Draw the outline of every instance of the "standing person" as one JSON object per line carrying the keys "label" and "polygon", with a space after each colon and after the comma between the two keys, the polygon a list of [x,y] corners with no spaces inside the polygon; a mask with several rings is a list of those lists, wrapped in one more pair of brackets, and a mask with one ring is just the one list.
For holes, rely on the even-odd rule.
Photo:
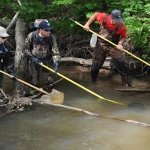
{"label": "standing person", "polygon": [[[1,26],[0,27],[0,70],[2,70],[3,72],[4,68],[5,67],[8,73],[13,76],[12,79],[15,80],[16,75],[14,69],[14,62],[13,58],[10,57],[10,55],[6,41],[6,39],[9,35],[7,34],[6,29]],[[2,91],[2,87],[3,75],[4,74],[0,73],[0,88]]]}
{"label": "standing person", "polygon": [[[40,70],[39,61],[40,61],[45,65],[49,67],[50,67],[51,63],[51,59],[53,58],[54,66],[55,66],[55,70],[57,73],[59,64],[61,58],[58,49],[56,40],[54,36],[51,32],[51,31],[53,28],[51,27],[49,22],[45,21],[41,21],[39,24],[38,29],[37,31],[32,31],[34,32],[29,33],[25,41],[25,53],[29,59],[29,73],[31,77],[31,84],[38,87],[39,80],[39,76]],[[46,68],[42,68],[44,76],[44,80],[46,85],[49,85],[53,83],[53,75],[50,71],[45,69]]]}
{"label": "standing person", "polygon": [[98,38],[95,49],[94,50],[92,62],[91,71],[91,75],[92,81],[96,81],[99,71],[101,68],[108,54],[109,55],[112,57],[113,61],[116,65],[118,70],[120,73],[122,80],[122,85],[127,87],[131,85],[129,84],[128,80],[128,76],[126,68],[122,55],[123,44],[126,38],[126,28],[123,24],[122,14],[120,10],[115,9],[115,10],[112,11],[111,15],[109,15],[105,13],[99,12],[94,13],[87,22],[84,26],[84,29],[87,31],[91,30],[90,29],[90,24],[95,21],[95,20],[99,22],[100,26],[100,28],[99,35],[103,37],[116,44],[117,45],[116,47],[112,45],[106,41],[101,38]]}

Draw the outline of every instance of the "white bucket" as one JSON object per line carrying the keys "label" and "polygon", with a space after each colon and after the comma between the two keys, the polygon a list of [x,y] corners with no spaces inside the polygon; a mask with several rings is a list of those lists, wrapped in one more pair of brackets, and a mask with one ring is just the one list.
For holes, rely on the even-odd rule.
{"label": "white bucket", "polygon": [[94,48],[96,44],[97,40],[97,35],[96,34],[92,34],[92,36],[90,42],[90,46]]}

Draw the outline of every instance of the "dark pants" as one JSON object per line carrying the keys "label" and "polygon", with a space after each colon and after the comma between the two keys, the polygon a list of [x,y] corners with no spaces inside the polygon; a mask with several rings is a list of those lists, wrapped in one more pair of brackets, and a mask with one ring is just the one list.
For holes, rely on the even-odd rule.
{"label": "dark pants", "polygon": [[[2,88],[3,75],[4,74],[0,73],[0,88]],[[2,62],[0,62],[0,70],[4,71],[2,70],[4,70],[4,66]]]}
{"label": "dark pants", "polygon": [[[35,64],[36,63],[31,62],[31,60],[29,60],[29,71],[31,78],[31,84],[32,84],[36,86],[38,86],[39,81],[40,69],[41,67],[40,66]],[[42,68],[44,79],[45,84],[47,85],[53,83],[53,74],[48,70],[44,68]],[[49,67],[50,67],[51,61],[52,60],[44,59],[40,61],[44,62],[42,63],[45,65]]]}
{"label": "dark pants", "polygon": [[115,64],[117,68],[120,73],[121,76],[127,76],[127,72],[126,67],[124,61],[122,57],[122,51],[121,51],[117,49],[113,46],[108,43],[103,41],[102,39],[98,38],[98,42],[97,40],[96,46],[93,53],[92,63],[91,70],[91,76],[93,81],[95,81],[97,78],[99,71],[102,67],[105,60],[108,54],[109,55],[112,57],[113,61]]}

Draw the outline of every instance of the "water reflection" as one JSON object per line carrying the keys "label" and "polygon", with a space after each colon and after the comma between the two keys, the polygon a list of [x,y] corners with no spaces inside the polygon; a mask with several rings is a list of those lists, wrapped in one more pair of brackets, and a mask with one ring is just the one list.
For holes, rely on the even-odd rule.
{"label": "water reflection", "polygon": [[[130,123],[119,121],[112,119],[101,118],[90,116],[86,114],[68,110],[61,108],[44,105],[39,105],[35,104],[34,106],[27,108],[24,112],[14,113],[9,114],[0,118],[0,150],[70,150],[134,150],[132,149],[141,150],[149,150],[150,145],[149,141],[150,137],[149,127],[146,127]],[[133,93],[119,92],[114,89],[118,85],[110,80],[103,77],[98,79],[100,80],[95,84],[91,84],[89,73],[83,73],[79,72],[77,73],[66,70],[61,70],[61,73],[89,89],[102,96],[106,98],[110,99],[127,104],[134,102],[138,102],[143,104],[146,108],[145,110],[133,109],[126,106],[121,106],[117,104],[111,103],[107,101],[101,100],[87,92],[63,79],[55,88],[60,91],[65,93],[65,99],[64,104],[70,106],[77,107],[99,114],[106,116],[116,117],[133,120],[141,122],[150,123],[150,108],[149,93]]]}

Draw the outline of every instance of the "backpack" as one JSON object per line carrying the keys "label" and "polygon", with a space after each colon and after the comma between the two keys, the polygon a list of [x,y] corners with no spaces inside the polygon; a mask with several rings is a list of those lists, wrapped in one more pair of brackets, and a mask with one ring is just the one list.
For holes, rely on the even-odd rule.
{"label": "backpack", "polygon": [[[31,41],[32,44],[31,45],[30,50],[32,50],[34,44],[37,43],[38,43],[38,32],[40,31],[37,30],[32,32]],[[51,50],[53,45],[52,37],[51,33],[50,36],[46,38],[45,37],[45,42],[48,46],[49,44],[49,50]]]}

